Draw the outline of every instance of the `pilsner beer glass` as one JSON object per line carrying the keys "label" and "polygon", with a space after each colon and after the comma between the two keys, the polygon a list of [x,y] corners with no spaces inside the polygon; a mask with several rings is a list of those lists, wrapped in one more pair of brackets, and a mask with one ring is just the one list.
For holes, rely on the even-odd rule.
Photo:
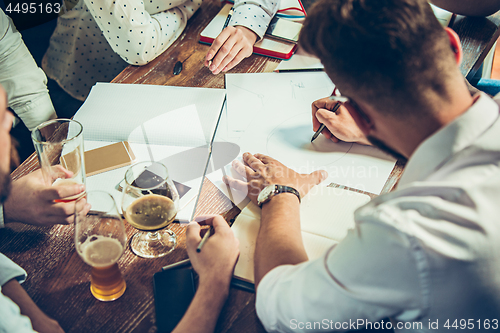
{"label": "pilsner beer glass", "polygon": [[168,173],[166,166],[157,162],[141,162],[130,167],[125,174],[125,183],[122,202],[122,211],[127,222],[140,231],[133,236],[130,242],[131,251],[142,258],[158,258],[166,255],[174,249],[177,243],[177,238],[175,233],[169,229],[160,230],[171,224],[174,220],[178,210],[179,195]]}
{"label": "pilsner beer glass", "polygon": [[[68,119],[53,119],[45,122],[36,127],[32,132],[32,139],[46,185],[62,185],[85,184],[85,168],[83,138],[83,127],[79,122]],[[70,178],[60,178],[60,166],[72,172],[73,176]],[[66,202],[76,200],[84,196],[84,191],[83,193],[56,201]]]}
{"label": "pilsner beer glass", "polygon": [[116,206],[114,199],[109,193],[100,191],[89,191],[87,194],[87,201],[91,206],[90,211],[86,213],[85,212],[75,213],[75,247],[82,260],[92,267],[91,276],[91,284],[90,289],[95,298],[102,301],[112,301],[118,298],[125,292],[126,284],[119,269],[117,262],[123,253],[126,246],[126,235],[124,225]]}

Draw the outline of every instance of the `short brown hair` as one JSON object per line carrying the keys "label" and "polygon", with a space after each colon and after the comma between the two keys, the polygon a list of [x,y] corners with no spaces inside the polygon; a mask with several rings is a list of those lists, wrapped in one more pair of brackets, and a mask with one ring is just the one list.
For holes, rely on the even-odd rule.
{"label": "short brown hair", "polygon": [[456,66],[448,37],[425,0],[319,0],[312,8],[304,24],[299,40],[301,45],[306,51],[319,57],[332,81],[337,85],[341,92],[351,97],[358,96],[373,104],[380,111],[384,110],[398,116],[410,114],[418,108],[423,113],[430,103],[425,97],[429,89],[447,98],[446,81],[452,68]]}

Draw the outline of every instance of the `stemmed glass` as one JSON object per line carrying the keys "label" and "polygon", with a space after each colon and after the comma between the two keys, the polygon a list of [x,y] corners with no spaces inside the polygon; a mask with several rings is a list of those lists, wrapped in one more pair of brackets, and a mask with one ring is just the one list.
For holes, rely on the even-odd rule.
{"label": "stemmed glass", "polygon": [[126,284],[119,269],[117,262],[123,253],[127,242],[124,224],[117,209],[114,199],[109,193],[101,191],[89,191],[86,195],[87,201],[91,206],[90,211],[75,212],[75,247],[82,260],[92,267],[91,276],[91,292],[98,300],[105,301],[111,301],[117,299],[125,292]]}
{"label": "stemmed glass", "polygon": [[123,214],[129,224],[139,230],[130,240],[130,246],[133,253],[144,258],[158,258],[166,255],[174,249],[177,243],[176,233],[167,228],[174,220],[178,211],[179,195],[170,177],[166,166],[157,162],[140,162],[130,167],[125,174],[125,184],[123,192],[122,207]]}

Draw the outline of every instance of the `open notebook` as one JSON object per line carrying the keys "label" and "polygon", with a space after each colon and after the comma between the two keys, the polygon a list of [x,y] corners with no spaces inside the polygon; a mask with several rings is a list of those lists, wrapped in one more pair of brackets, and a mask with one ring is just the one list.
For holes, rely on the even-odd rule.
{"label": "open notebook", "polygon": [[[84,145],[85,151],[122,141],[128,141],[137,161],[155,161],[165,163],[172,179],[191,189],[181,198],[179,204],[180,210],[176,218],[182,221],[189,221],[195,208],[195,200],[201,186],[210,151],[209,146],[211,145],[225,97],[225,91],[221,89],[191,88],[147,85],[96,83],[85,102],[73,118],[83,124]],[[103,190],[112,193],[119,202],[121,194],[116,188],[123,178],[127,167],[117,169],[94,175],[86,179],[87,190]]]}
{"label": "open notebook", "polygon": [[[300,214],[302,237],[305,249],[310,261],[319,257],[328,249],[336,244],[346,236],[349,229],[354,228],[354,211],[359,207],[367,203],[371,198],[367,195],[348,190],[330,187],[315,186],[310,193],[303,198],[300,208]],[[232,225],[233,230],[240,243],[239,247],[240,253],[234,272],[233,284],[248,289],[253,288],[254,278],[254,255],[257,236],[260,227],[261,209],[251,202],[242,211]]]}

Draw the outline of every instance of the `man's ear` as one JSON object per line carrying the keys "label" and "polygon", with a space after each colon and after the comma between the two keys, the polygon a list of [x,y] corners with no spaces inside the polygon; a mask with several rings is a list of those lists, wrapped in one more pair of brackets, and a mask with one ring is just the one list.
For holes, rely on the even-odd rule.
{"label": "man's ear", "polygon": [[449,38],[451,47],[455,55],[455,56],[457,64],[458,66],[461,62],[463,54],[459,37],[458,36],[455,31],[448,27],[446,27],[445,30]]}
{"label": "man's ear", "polygon": [[358,105],[354,105],[353,103],[349,102],[348,102],[344,104],[344,105],[349,112],[352,117],[357,125],[366,137],[367,136],[369,135],[373,128],[373,123],[369,116],[361,110],[360,109]]}

